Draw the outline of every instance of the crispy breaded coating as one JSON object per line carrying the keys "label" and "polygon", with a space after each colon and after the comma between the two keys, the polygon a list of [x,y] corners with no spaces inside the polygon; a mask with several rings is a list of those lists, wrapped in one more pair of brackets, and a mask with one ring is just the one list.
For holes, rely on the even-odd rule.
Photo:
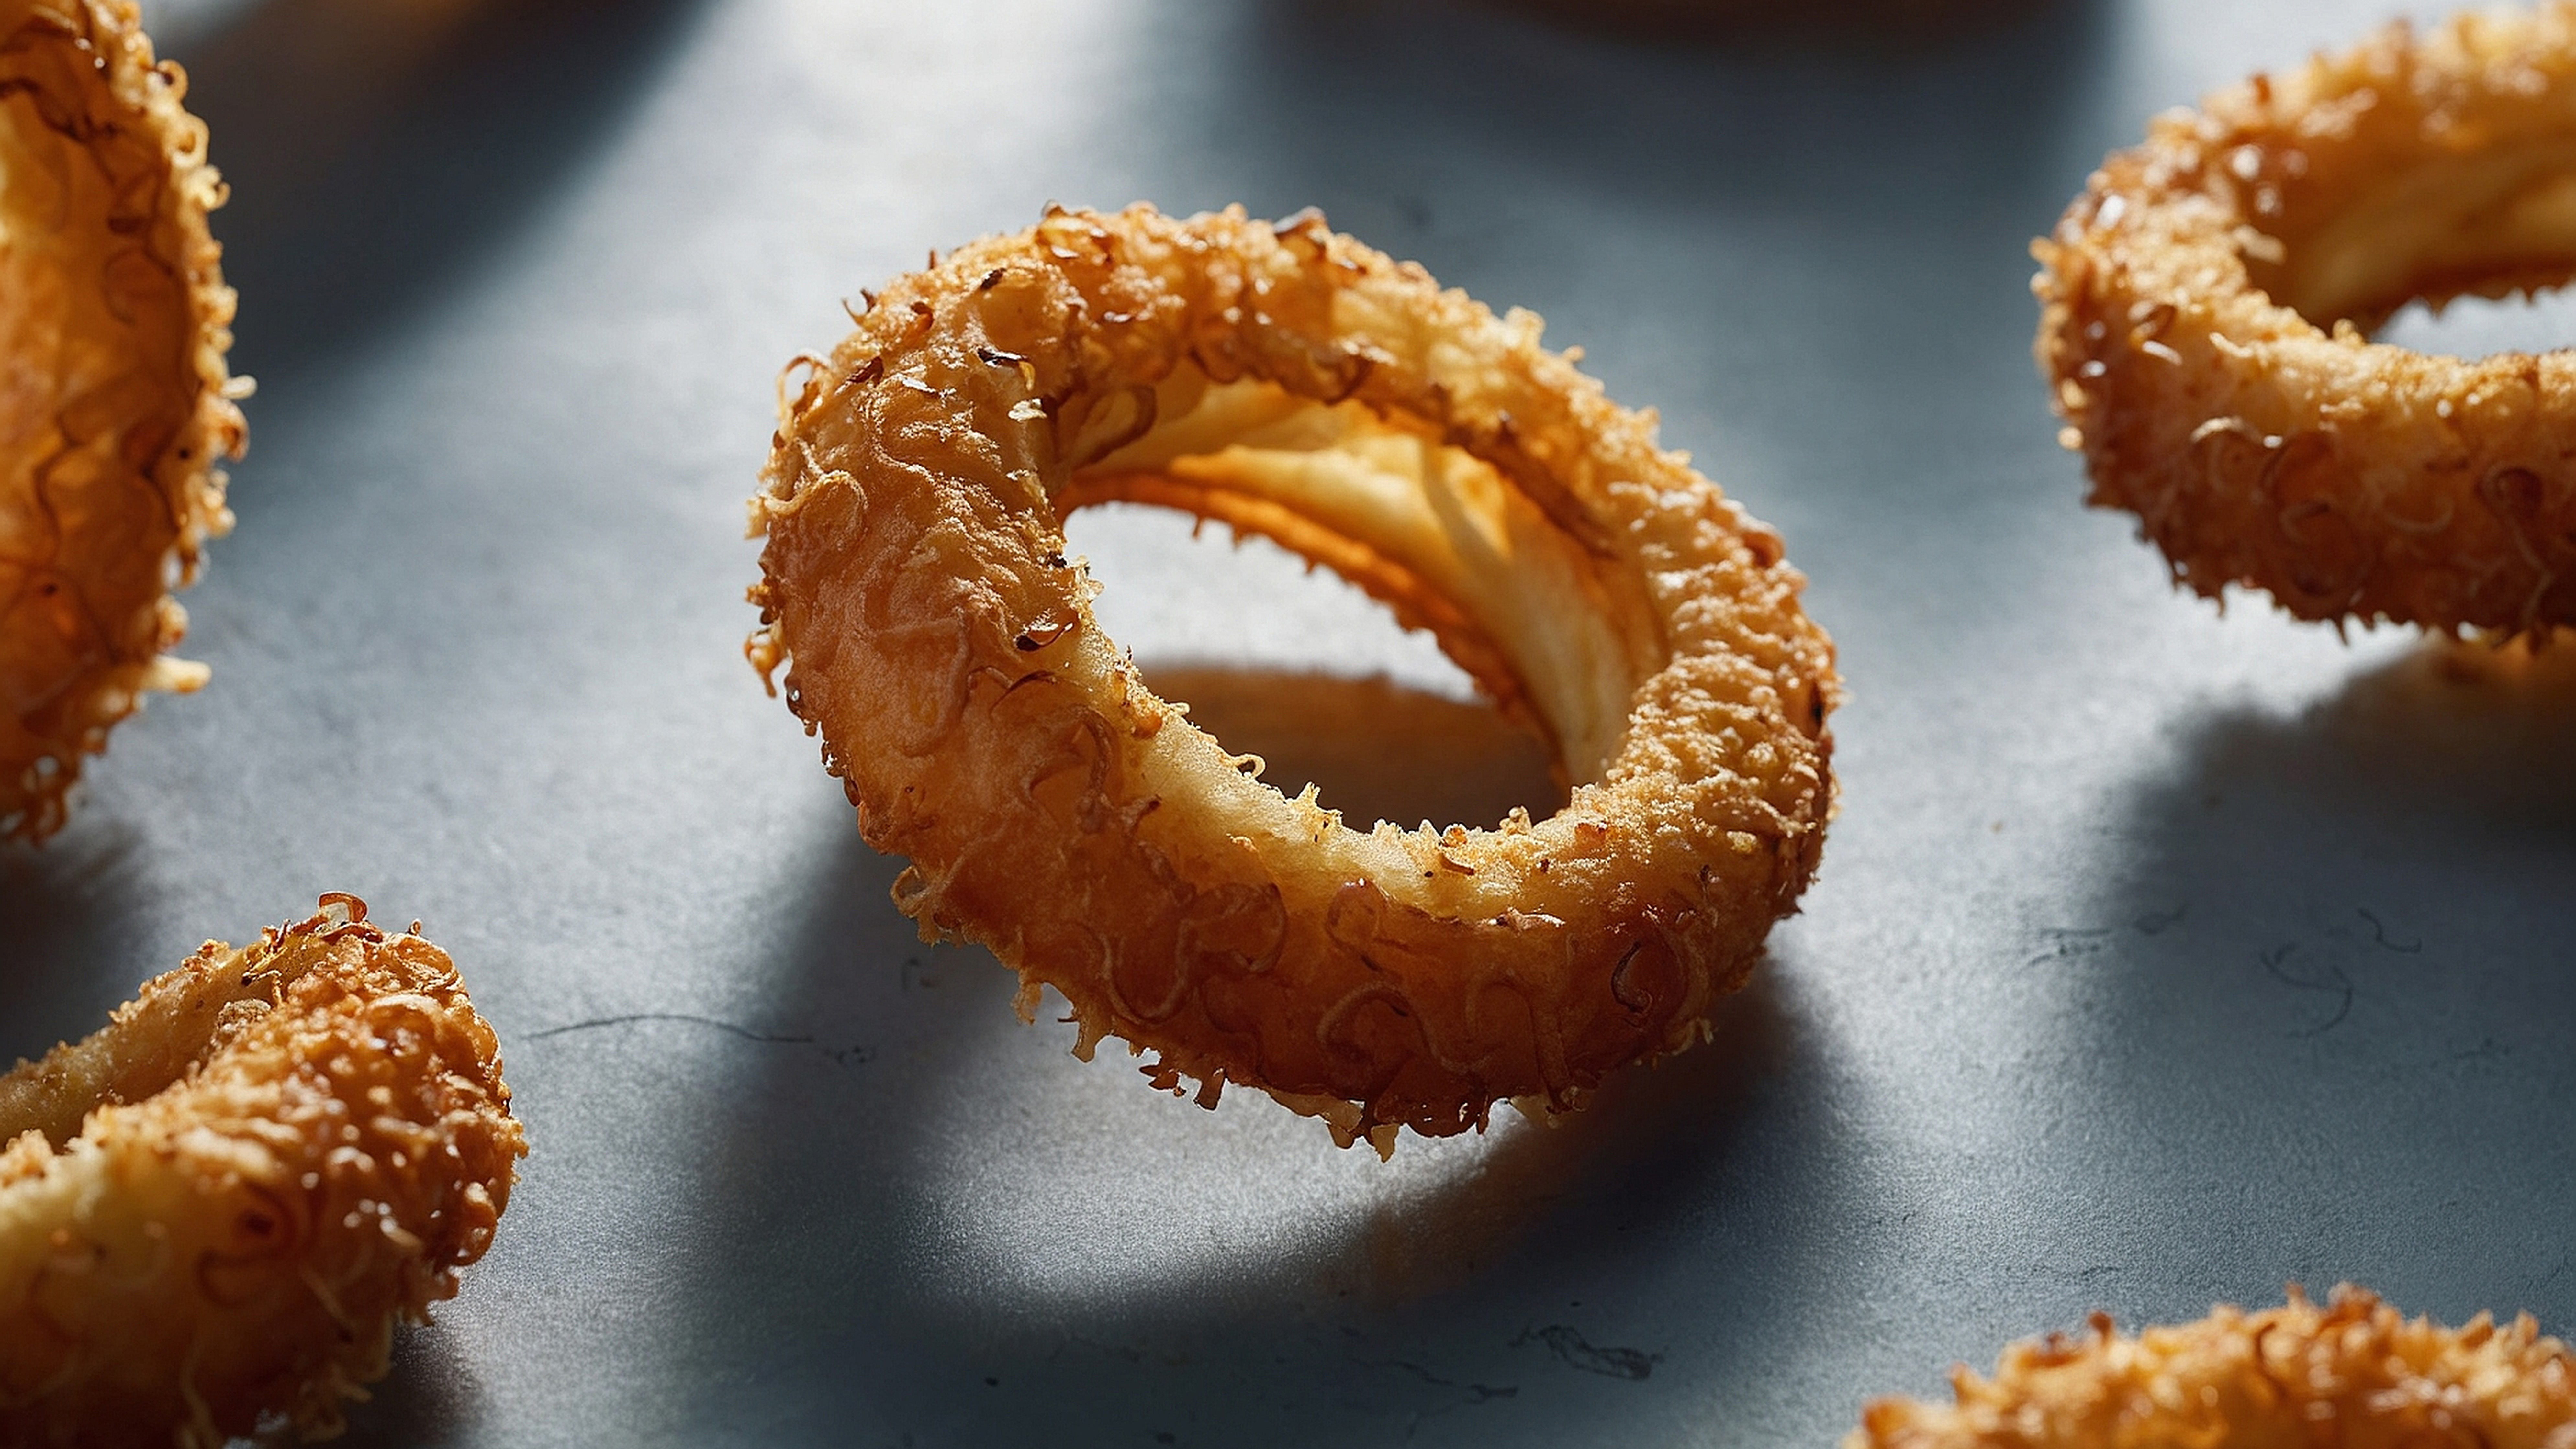
{"label": "crispy breaded coating", "polygon": [[510,1113],[493,1031],[475,1012],[447,955],[418,936],[381,931],[353,897],[328,896],[320,913],[236,951],[210,942],[181,967],[149,983],[104,1029],[0,1080],[0,1442],[16,1444],[169,1444],[208,1449],[256,1430],[287,1428],[318,1437],[341,1427],[343,1403],[386,1371],[392,1330],[456,1291],[458,1270],[482,1256],[508,1200],[524,1136]]}
{"label": "crispy breaded coating", "polygon": [[[1504,317],[1306,216],[1273,227],[1236,211],[1177,221],[1140,206],[1115,215],[1053,210],[1030,232],[978,242],[889,288],[789,400],[753,527],[767,537],[751,653],[824,745],[873,846],[913,858],[894,894],[925,931],[983,942],[1022,974],[1024,1013],[1045,984],[1071,1002],[1084,1053],[1109,1034],[1158,1053],[1146,1072],[1162,1088],[1251,1086],[1387,1151],[1399,1126],[1438,1136],[1480,1127],[1498,1099],[1563,1111],[1608,1072],[1694,1042],[1713,1000],[1737,986],[1814,871],[1832,798],[1826,716],[1839,691],[1829,640],[1803,613],[1780,540],[1654,440],[1654,418],[1617,407],[1519,312]],[[1064,554],[1063,513],[1113,499],[1163,504],[1270,538],[1345,575],[1434,637],[1498,702],[1550,740],[1573,785],[1569,805],[1545,821],[1518,812],[1492,828],[1350,829],[1311,792],[1291,801],[1154,693],[1096,620],[1085,566]]]}
{"label": "crispy breaded coating", "polygon": [[2420,35],[2394,25],[2354,50],[2246,82],[2153,122],[2145,145],[2110,156],[2035,253],[2043,315],[2036,349],[2069,445],[2084,452],[2096,504],[2134,511],[2181,583],[2213,598],[2231,582],[2263,589],[2295,616],[2533,632],[2576,623],[2576,353],[2504,354],[2470,362],[2371,342],[2365,334],[2405,303],[2560,284],[2576,273],[2576,5],[2555,2],[2527,12],[2469,12]]}
{"label": "crispy breaded coating", "polygon": [[2157,1449],[2167,1445],[2265,1449],[2576,1449],[2576,1357],[2524,1314],[2500,1328],[2484,1313],[2457,1330],[2407,1318],[2367,1291],[2346,1284],[2320,1309],[2293,1287],[2286,1306],[2250,1314],[2224,1305],[2198,1323],[2120,1336],[2105,1315],[2095,1315],[2091,1337],[2051,1336],[2007,1348],[1992,1380],[1960,1367],[1953,1372],[1955,1405],[1888,1398],[1871,1404],[1844,1449]]}
{"label": "crispy breaded coating", "polygon": [[225,194],[206,158],[206,128],[181,107],[186,77],[173,63],[156,64],[130,0],[0,0],[0,292],[0,543],[0,833],[40,839],[62,824],[66,793],[109,732],[149,691],[197,689],[205,668],[169,657],[187,622],[171,591],[195,578],[203,542],[230,529],[219,459],[241,452],[244,428],[224,361],[234,307],[205,218]]}

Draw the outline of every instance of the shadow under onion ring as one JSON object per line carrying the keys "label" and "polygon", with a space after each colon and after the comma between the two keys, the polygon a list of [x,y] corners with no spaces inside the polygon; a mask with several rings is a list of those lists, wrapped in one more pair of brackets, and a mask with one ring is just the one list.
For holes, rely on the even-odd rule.
{"label": "shadow under onion ring", "polygon": [[331,894],[316,914],[236,951],[210,941],[184,965],[150,982],[100,1031],[0,1079],[0,1439],[13,1443],[172,1443],[204,1449],[279,1426],[321,1436],[341,1427],[343,1401],[386,1372],[393,1327],[455,1293],[458,1270],[482,1257],[508,1201],[525,1138],[509,1111],[494,1032],[475,1012],[447,955],[415,934],[392,935],[367,922],[363,902]]}
{"label": "shadow under onion ring", "polygon": [[1953,1371],[1955,1405],[1888,1398],[1872,1403],[1843,1449],[2117,1449],[2140,1445],[2221,1444],[2235,1448],[2404,1445],[2424,1449],[2559,1449],[2576,1442],[2576,1356],[2524,1314],[2500,1329],[2486,1313],[2456,1331],[2404,1316],[2367,1291],[2345,1284],[2319,1309],[2294,1286],[2284,1307],[2250,1314],[2224,1305],[2198,1323],[2120,1336],[2107,1315],[2095,1314],[2090,1338],[2047,1337],[2007,1348],[1992,1380],[1961,1367]]}
{"label": "shadow under onion ring", "polygon": [[2405,304],[2558,285],[2576,274],[2576,5],[2557,2],[2526,13],[2467,12],[2420,36],[2395,25],[2354,50],[2250,81],[2154,121],[2145,145],[2110,156],[2049,237],[2033,243],[2043,315],[2036,348],[2070,447],[2084,451],[2096,504],[2135,512],[2179,582],[2214,598],[2231,582],[2263,589],[2297,617],[2541,633],[2576,623],[2576,352],[2507,353],[2471,362],[2368,341],[2367,333]]}
{"label": "shadow under onion ring", "polygon": [[[1653,439],[1653,418],[1616,407],[1518,311],[1506,318],[1304,215],[1274,227],[1231,211],[1176,221],[1141,205],[1114,216],[1054,209],[1030,232],[982,241],[890,286],[790,398],[752,524],[767,537],[750,656],[766,677],[784,663],[788,703],[823,741],[872,846],[912,857],[894,895],[926,932],[981,941],[1022,974],[1024,1016],[1051,985],[1073,1006],[1083,1054],[1111,1034],[1158,1055],[1144,1070],[1160,1088],[1251,1086],[1387,1152],[1401,1126],[1440,1136],[1480,1127],[1496,1100],[1565,1111],[1610,1070],[1691,1044],[1813,874],[1832,797],[1826,715],[1838,693],[1829,640],[1804,614],[1779,540]],[[1572,789],[1565,809],[1540,822],[1517,810],[1493,829],[1351,830],[1309,792],[1291,801],[1155,694],[1093,616],[1094,583],[1063,547],[1064,514],[1111,500],[1163,504],[1261,535],[1354,581],[1440,645],[1503,709],[1548,739]]]}
{"label": "shadow under onion ring", "polygon": [[203,542],[230,529],[218,459],[241,452],[244,428],[224,362],[234,307],[205,218],[225,194],[206,158],[206,128],[182,108],[185,74],[155,58],[127,0],[0,0],[0,323],[0,709],[0,832],[39,840],[58,828],[84,756],[104,751],[107,732],[153,690],[191,691],[205,682],[205,668],[169,657],[187,622],[170,590],[194,580]]}

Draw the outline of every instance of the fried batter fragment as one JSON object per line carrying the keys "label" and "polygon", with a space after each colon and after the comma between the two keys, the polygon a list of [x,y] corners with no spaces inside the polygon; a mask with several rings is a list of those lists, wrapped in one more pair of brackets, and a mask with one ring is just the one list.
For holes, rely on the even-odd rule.
{"label": "fried batter fragment", "polygon": [[169,591],[194,580],[203,542],[230,529],[218,459],[240,453],[244,429],[224,363],[234,306],[205,217],[225,193],[205,158],[206,128],[180,106],[186,79],[174,64],[158,64],[127,0],[0,0],[0,385],[0,833],[40,839],[57,828],[84,756],[104,750],[107,731],[153,690],[193,691],[206,679],[203,667],[171,658],[187,619]]}
{"label": "fried batter fragment", "polygon": [[0,1442],[16,1444],[168,1444],[213,1449],[233,1437],[286,1427],[317,1438],[339,1430],[344,1402],[386,1371],[393,1326],[456,1292],[457,1270],[483,1256],[508,1200],[524,1136],[509,1112],[493,1031],[474,1011],[448,957],[423,938],[380,931],[352,896],[324,896],[320,912],[237,951],[210,942],[181,967],[148,983],[102,1030],[0,1080]]}
{"label": "fried batter fragment", "polygon": [[2523,1314],[2501,1329],[2484,1313],[2456,1331],[2405,1318],[2368,1291],[2345,1284],[2321,1310],[2292,1287],[2286,1307],[2251,1314],[2223,1305],[2197,1324],[2147,1328],[2135,1339],[2119,1336],[2107,1316],[2096,1314],[2090,1339],[2050,1337],[2009,1347],[1991,1380],[1960,1367],[1953,1371],[1955,1406],[1891,1398],[1871,1404],[1843,1449],[2145,1449],[2149,1446],[2220,1446],[2235,1449],[2564,1449],[2576,1446],[2576,1357]]}
{"label": "fried batter fragment", "polygon": [[[1053,209],[1031,232],[979,242],[889,288],[790,400],[752,524],[767,536],[752,655],[824,744],[873,846],[912,857],[895,898],[926,932],[983,942],[1022,974],[1024,1015],[1050,985],[1073,1005],[1083,1055],[1108,1034],[1159,1054],[1144,1070],[1159,1087],[1247,1085],[1388,1151],[1400,1126],[1439,1136],[1481,1127],[1496,1100],[1564,1111],[1610,1070],[1691,1044],[1812,875],[1832,797],[1825,718],[1838,693],[1829,640],[1804,614],[1779,540],[1653,439],[1653,418],[1616,407],[1518,311],[1505,318],[1305,216],[1274,227],[1233,211],[1177,221],[1140,206],[1113,216]],[[1543,822],[1518,811],[1493,829],[1351,830],[1311,792],[1291,801],[1151,691],[1093,614],[1094,582],[1064,551],[1063,514],[1111,500],[1164,504],[1265,537],[1344,574],[1436,640],[1499,704],[1550,740],[1573,788],[1568,806]]]}
{"label": "fried batter fragment", "polygon": [[2394,25],[2355,50],[2251,81],[2154,121],[2145,145],[2109,157],[2050,237],[2034,244],[2043,316],[2036,350],[2071,446],[2084,451],[2096,504],[2134,511],[2181,583],[2213,598],[2231,582],[2265,589],[2294,616],[2533,632],[2576,623],[2576,353],[2503,354],[2471,362],[2370,342],[2365,334],[2404,304],[2557,285],[2576,275],[2576,4],[2464,14],[2420,36]]}

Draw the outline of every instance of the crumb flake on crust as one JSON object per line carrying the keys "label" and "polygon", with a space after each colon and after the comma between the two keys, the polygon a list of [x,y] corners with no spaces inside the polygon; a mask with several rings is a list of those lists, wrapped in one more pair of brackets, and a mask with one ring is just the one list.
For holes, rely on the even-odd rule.
{"label": "crumb flake on crust", "polygon": [[[1779,539],[1655,441],[1653,416],[1618,408],[1519,312],[1503,316],[1304,215],[1273,226],[1233,210],[1179,221],[1139,206],[1114,215],[1054,209],[1029,232],[977,242],[867,298],[846,341],[789,369],[776,448],[751,523],[766,540],[751,658],[822,742],[872,845],[912,857],[894,894],[928,935],[973,939],[1072,1004],[1084,1054],[1109,1035],[1151,1052],[1150,1080],[1208,1103],[1231,1082],[1325,1119],[1340,1142],[1474,1130],[1501,1099],[1563,1111],[1612,1069],[1690,1044],[1812,874],[1832,798],[1826,716],[1838,693],[1829,640],[1804,614]],[[1266,536],[1347,576],[1439,642],[1499,703],[1553,743],[1573,790],[1563,812],[1481,828],[1353,830],[1311,792],[1291,801],[1153,693],[1093,614],[1095,584],[1063,548],[1062,514],[1102,500],[1160,503]]]}
{"label": "crumb flake on crust", "polygon": [[339,1429],[344,1403],[386,1372],[393,1327],[455,1293],[458,1271],[483,1256],[509,1198],[525,1139],[510,1111],[494,1032],[474,1010],[449,957],[426,940],[377,928],[354,896],[326,896],[315,916],[272,929],[239,951],[211,942],[180,967],[147,983],[101,1031],[0,1076],[0,1441],[15,1443],[158,1443],[205,1449],[280,1426],[318,1437]]}
{"label": "crumb flake on crust", "polygon": [[2555,2],[2528,12],[2469,12],[2422,33],[2392,25],[2355,49],[2252,80],[2154,120],[2144,145],[2109,156],[2050,236],[2033,244],[2042,317],[2036,351],[2069,447],[2083,452],[2096,504],[2134,512],[2181,584],[2215,598],[2231,583],[2262,589],[2298,618],[2543,634],[2576,623],[2576,352],[2457,359],[2369,341],[2369,331],[2406,303],[2556,286],[2576,273],[2576,5]]}
{"label": "crumb flake on crust", "polygon": [[171,591],[194,580],[204,542],[231,528],[219,462],[242,451],[244,427],[236,402],[249,388],[225,369],[234,305],[206,219],[225,191],[206,157],[206,127],[182,107],[187,78],[174,62],[156,62],[129,0],[0,0],[0,280],[10,304],[0,323],[0,720],[0,833],[38,840],[58,829],[85,757],[104,751],[108,731],[153,691],[193,691],[207,671],[172,656],[187,622]]}
{"label": "crumb flake on crust", "polygon": [[2134,1446],[2203,1445],[2250,1449],[2576,1449],[2576,1360],[2562,1341],[2543,1336],[2527,1313],[2501,1326],[2484,1312],[2457,1330],[2406,1317],[2368,1291],[2345,1284],[2320,1308],[2293,1286],[2284,1307],[2251,1313],[2223,1305],[2197,1323],[2119,1335],[2107,1316],[2096,1314],[2089,1335],[2051,1336],[2010,1346],[1992,1378],[1954,1369],[1954,1404],[1890,1398],[1871,1403],[1843,1449],[2130,1449]]}

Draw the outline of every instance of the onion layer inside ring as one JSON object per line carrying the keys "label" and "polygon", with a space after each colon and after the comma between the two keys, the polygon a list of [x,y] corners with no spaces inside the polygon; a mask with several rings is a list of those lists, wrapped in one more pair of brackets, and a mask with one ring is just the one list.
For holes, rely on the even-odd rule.
{"label": "onion layer inside ring", "polygon": [[233,305],[205,219],[224,191],[205,159],[206,129],[180,106],[186,78],[173,64],[157,64],[128,4],[99,0],[0,0],[0,343],[0,831],[38,839],[56,829],[84,756],[104,750],[107,731],[152,690],[194,690],[205,669],[170,658],[187,618],[169,592],[194,578],[203,541],[230,528],[217,459],[240,452],[243,428],[224,363]]}
{"label": "onion layer inside ring", "polygon": [[2534,632],[2576,623],[2576,353],[2504,354],[2470,362],[2368,341],[2366,333],[2407,302],[2557,285],[2576,274],[2576,7],[2560,2],[2526,13],[2467,13],[2419,37],[2396,26],[2353,51],[2249,82],[2154,122],[2145,146],[2110,156],[2049,238],[2034,245],[2043,315],[2037,351],[2072,446],[2084,450],[2097,503],[2135,511],[2182,583],[2213,597],[2231,582],[2263,588],[2296,616]]}
{"label": "onion layer inside ring", "polygon": [[[1828,640],[1803,614],[1779,544],[1539,339],[1536,317],[1502,317],[1304,216],[1276,229],[1233,212],[1178,222],[1141,207],[1113,216],[1055,210],[1029,233],[978,243],[889,289],[790,400],[754,526],[768,537],[752,656],[766,673],[785,662],[788,701],[824,741],[873,845],[913,857],[895,895],[926,931],[983,941],[1024,976],[1023,1012],[1051,985],[1073,1005],[1084,1055],[1105,1034],[1158,1054],[1145,1071],[1161,1087],[1250,1085],[1386,1151],[1399,1125],[1442,1135],[1480,1126],[1496,1100],[1562,1110],[1613,1068],[1688,1044],[1812,874],[1831,797],[1825,716],[1837,693]],[[1564,811],[1484,829],[1352,831],[1311,792],[1291,801],[1152,693],[1092,614],[1093,582],[1063,551],[1062,514],[1107,499],[1167,504],[1268,536],[1370,590],[1555,743],[1574,789]]]}
{"label": "onion layer inside ring", "polygon": [[281,1422],[313,1435],[338,1429],[343,1402],[386,1371],[392,1327],[455,1293],[457,1270],[482,1257],[509,1196],[524,1137],[510,1114],[493,1032],[473,1009],[447,956],[422,938],[380,931],[352,896],[324,896],[321,911],[236,952],[210,942],[185,965],[151,982],[99,1032],[0,1078],[0,1439],[13,1443],[172,1443],[209,1449]]}

